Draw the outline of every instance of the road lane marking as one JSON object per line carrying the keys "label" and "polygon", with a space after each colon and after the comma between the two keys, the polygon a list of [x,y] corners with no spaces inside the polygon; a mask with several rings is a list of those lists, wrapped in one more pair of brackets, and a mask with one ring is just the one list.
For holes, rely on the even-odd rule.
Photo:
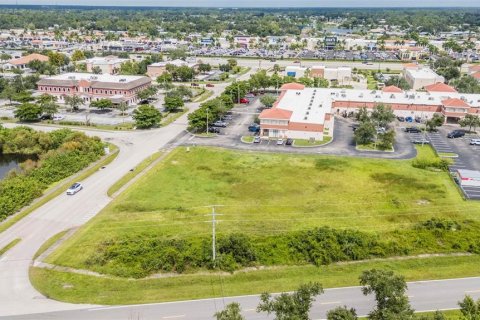
{"label": "road lane marking", "polygon": [[469,291],[465,291],[465,293],[480,293],[480,290],[471,290]]}
{"label": "road lane marking", "polygon": [[324,305],[337,304],[341,304],[341,301],[334,301],[332,302],[321,302],[320,305]]}
{"label": "road lane marking", "polygon": [[169,319],[182,318],[186,316],[184,315],[176,315],[172,316],[167,316],[161,318],[163,319]]}
{"label": "road lane marking", "polygon": [[242,311],[249,312],[256,311],[256,309],[254,308],[250,308],[252,309],[245,309]]}

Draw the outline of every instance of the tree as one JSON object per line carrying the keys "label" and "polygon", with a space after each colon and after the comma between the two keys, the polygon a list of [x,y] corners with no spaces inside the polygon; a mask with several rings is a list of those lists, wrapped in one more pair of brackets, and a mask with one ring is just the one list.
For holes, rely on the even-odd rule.
{"label": "tree", "polygon": [[17,101],[23,103],[30,102],[35,100],[31,93],[27,91],[22,91],[17,93],[11,98],[15,101]]}
{"label": "tree", "polygon": [[217,312],[213,315],[215,316],[217,320],[243,320],[245,319],[241,314],[240,304],[234,302],[227,305],[226,305],[225,309],[219,312]]}
{"label": "tree", "polygon": [[310,283],[301,285],[298,290],[292,293],[283,293],[273,298],[269,293],[263,293],[260,298],[261,301],[257,308],[257,312],[267,312],[268,314],[275,313],[275,320],[306,320],[310,319],[308,314],[310,310],[315,297],[323,293],[323,287],[318,283]]}
{"label": "tree", "polygon": [[120,112],[122,116],[126,114],[124,113],[128,110],[128,106],[127,103],[123,102],[121,102],[118,106],[117,108]]}
{"label": "tree", "polygon": [[450,81],[449,84],[453,86],[457,89],[458,92],[463,93],[477,94],[480,93],[480,82],[476,79],[473,77],[469,75],[465,75],[461,77],[461,78]]}
{"label": "tree", "polygon": [[366,122],[361,122],[360,126],[355,130],[354,137],[357,144],[362,145],[368,144],[372,142],[375,137],[376,133],[376,130],[374,124],[368,121],[364,121]]}
{"label": "tree", "polygon": [[232,59],[228,59],[227,62],[228,64],[231,68],[232,69],[238,65],[238,63],[236,59],[230,58]]}
{"label": "tree", "polygon": [[275,102],[276,102],[277,98],[276,96],[268,94],[269,95],[265,95],[260,98],[260,102],[267,108],[271,108]]}
{"label": "tree", "polygon": [[404,77],[398,76],[391,76],[386,82],[385,80],[385,85],[388,86],[395,86],[403,90],[410,90],[411,88],[411,87]]}
{"label": "tree", "polygon": [[184,107],[184,102],[182,98],[178,96],[165,96],[164,103],[165,109],[169,112],[174,112]]}
{"label": "tree", "polygon": [[48,115],[52,116],[56,113],[58,112],[59,107],[56,103],[57,99],[57,97],[47,94],[42,94],[38,99],[37,97],[37,102],[40,106],[42,110],[42,113]]}
{"label": "tree", "polygon": [[113,104],[111,100],[107,99],[101,99],[99,100],[93,101],[90,103],[90,107],[96,108],[99,109],[108,109],[113,107]]}
{"label": "tree", "polygon": [[469,127],[469,131],[472,131],[472,127],[474,132],[479,125],[480,127],[480,118],[478,115],[466,114],[464,118],[459,121],[460,126],[463,127]]}
{"label": "tree", "polygon": [[390,106],[378,105],[376,106],[375,106],[371,114],[371,118],[372,120],[377,126],[382,127],[387,127],[389,123],[393,121],[395,118],[395,116]]}
{"label": "tree", "polygon": [[95,74],[102,74],[102,69],[98,66],[94,66],[92,69],[92,73]]}
{"label": "tree", "polygon": [[460,310],[462,314],[466,320],[480,320],[480,299],[475,302],[470,296],[465,296],[465,298],[457,304],[460,306]]}
{"label": "tree", "polygon": [[391,271],[373,269],[371,270],[364,271],[360,277],[360,284],[363,286],[362,291],[364,295],[375,294],[376,307],[369,314],[368,318],[374,320],[391,320],[395,319],[399,320],[414,319],[414,311],[410,306],[406,293],[407,285],[403,277],[396,275]]}
{"label": "tree", "polygon": [[362,122],[368,122],[370,121],[370,117],[366,108],[367,107],[362,107],[355,116],[357,121]]}
{"label": "tree", "polygon": [[3,61],[7,61],[11,59],[12,58],[11,55],[10,55],[6,53],[1,53],[0,56],[0,60]]}
{"label": "tree", "polygon": [[313,87],[322,88],[328,88],[329,86],[329,81],[326,79],[318,77],[314,77],[313,80]]}
{"label": "tree", "polygon": [[155,96],[158,91],[155,87],[152,86],[142,90],[137,93],[137,97],[141,100],[147,100],[154,96]]}
{"label": "tree", "polygon": [[187,58],[187,54],[185,50],[183,49],[171,49],[173,50],[169,50],[168,53],[170,60],[174,60],[179,59],[184,60]]}
{"label": "tree", "polygon": [[14,112],[15,117],[19,119],[21,121],[38,121],[40,116],[42,113],[42,109],[38,104],[30,103],[24,103],[20,105],[19,105]]}
{"label": "tree", "polygon": [[431,132],[436,130],[436,128],[442,126],[445,120],[444,116],[439,114],[434,114],[432,118],[426,121],[426,129]]}
{"label": "tree", "polygon": [[80,50],[75,50],[72,55],[72,61],[76,62],[81,60],[85,60],[86,58],[84,52]]}
{"label": "tree", "polygon": [[11,104],[12,102],[12,101],[15,95],[16,95],[16,91],[14,87],[10,84],[6,86],[1,93],[0,96],[5,99],[8,99]]}
{"label": "tree", "polygon": [[145,129],[154,127],[159,125],[162,118],[161,112],[154,107],[150,105],[142,105],[133,111],[133,118],[135,122],[137,127]]}
{"label": "tree", "polygon": [[356,310],[352,308],[348,309],[345,305],[344,307],[338,307],[334,309],[327,312],[327,320],[357,320],[358,318],[356,312]]}
{"label": "tree", "polygon": [[193,78],[195,74],[194,69],[185,65],[177,68],[176,71],[177,79],[178,79],[183,82],[189,81],[193,80]]}
{"label": "tree", "polygon": [[387,132],[383,133],[382,133],[378,135],[379,139],[378,147],[383,150],[387,150],[392,149],[393,145],[395,141],[395,131],[393,130],[388,130]]}
{"label": "tree", "polygon": [[163,74],[157,77],[156,81],[161,85],[167,83],[171,83],[173,79],[171,74],[167,72],[164,72]]}
{"label": "tree", "polygon": [[204,73],[211,71],[211,69],[212,69],[210,64],[206,63],[201,63],[200,65],[199,63],[198,70],[199,72]]}
{"label": "tree", "polygon": [[72,95],[74,96],[65,96],[64,99],[66,104],[70,106],[72,111],[76,111],[78,110],[80,106],[84,104],[84,100],[80,97],[76,95]]}

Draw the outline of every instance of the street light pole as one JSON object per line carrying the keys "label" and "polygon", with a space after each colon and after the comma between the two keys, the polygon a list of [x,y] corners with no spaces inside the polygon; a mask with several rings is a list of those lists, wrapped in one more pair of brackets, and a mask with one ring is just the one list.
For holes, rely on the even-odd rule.
{"label": "street light pole", "polygon": [[206,109],[207,114],[206,121],[207,132],[206,132],[208,136],[209,131],[208,122],[209,108]]}

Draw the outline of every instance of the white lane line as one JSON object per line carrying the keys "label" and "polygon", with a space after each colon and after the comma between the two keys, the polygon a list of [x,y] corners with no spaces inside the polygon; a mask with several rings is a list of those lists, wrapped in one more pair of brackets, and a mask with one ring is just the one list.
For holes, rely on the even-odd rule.
{"label": "white lane line", "polygon": [[163,319],[171,319],[182,318],[186,316],[184,315],[176,315],[172,316],[167,316],[161,318]]}
{"label": "white lane line", "polygon": [[480,293],[480,290],[471,290],[469,291],[465,291],[465,293]]}
{"label": "white lane line", "polygon": [[256,309],[254,308],[250,308],[252,309],[245,309],[242,311],[249,312],[256,311]]}
{"label": "white lane line", "polygon": [[320,305],[326,305],[337,304],[341,304],[341,301],[334,301],[332,302],[321,302]]}

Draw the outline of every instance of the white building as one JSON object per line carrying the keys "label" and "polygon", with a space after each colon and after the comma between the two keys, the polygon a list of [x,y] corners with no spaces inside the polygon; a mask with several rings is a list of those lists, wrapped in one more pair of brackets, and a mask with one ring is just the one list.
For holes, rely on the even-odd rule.
{"label": "white building", "polygon": [[299,78],[304,77],[307,70],[307,68],[299,66],[288,66],[285,68],[284,75],[287,76],[297,78]]}
{"label": "white building", "polygon": [[352,69],[349,67],[336,67],[316,66],[312,66],[310,69],[310,77],[316,77],[323,78],[329,80],[348,81],[352,79]]}
{"label": "white building", "polygon": [[109,56],[105,57],[97,57],[85,60],[86,65],[87,69],[87,72],[93,72],[94,69],[100,69],[102,74],[108,74],[113,75],[118,73],[122,64],[129,61],[129,59],[121,59],[115,56]]}
{"label": "white building", "polygon": [[435,73],[434,71],[427,67],[418,66],[417,68],[406,68],[404,71],[404,76],[406,80],[410,86],[413,90],[418,90],[430,85],[438,83],[445,83],[445,78]]}

